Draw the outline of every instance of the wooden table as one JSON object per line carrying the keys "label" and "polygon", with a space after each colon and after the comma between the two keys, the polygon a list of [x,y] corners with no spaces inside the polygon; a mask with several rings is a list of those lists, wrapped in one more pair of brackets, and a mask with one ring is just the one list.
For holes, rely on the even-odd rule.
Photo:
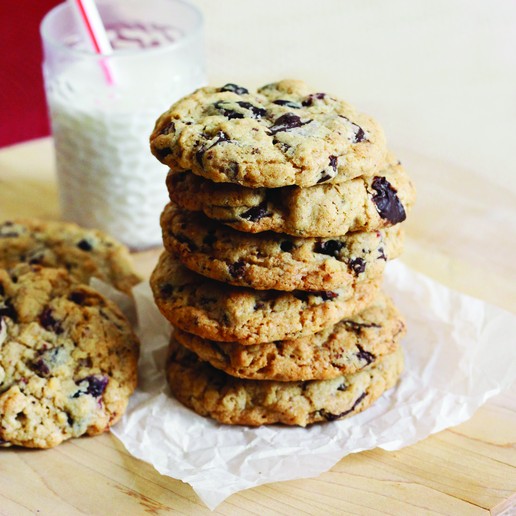
{"label": "wooden table", "polygon": [[[397,452],[374,450],[349,456],[318,478],[270,484],[233,495],[216,509],[216,514],[429,514],[516,514],[516,391],[515,387],[482,406],[471,420]],[[416,154],[408,149],[396,149],[418,185],[419,201],[407,224],[408,236],[404,262],[448,285],[516,312],[514,288],[516,245],[509,239],[515,235],[514,195],[486,182],[472,172]],[[0,514],[17,515],[33,513],[59,515],[81,514],[161,514],[174,513],[201,514],[210,513],[187,484],[158,474],[151,466],[132,457],[114,437],[108,434],[99,437],[71,440],[54,449],[44,451],[15,449],[0,449]],[[35,216],[48,219],[58,219],[58,210],[51,141],[47,139],[0,150],[0,220],[22,216]],[[156,260],[158,250],[135,255],[136,266],[142,275],[148,275]]]}

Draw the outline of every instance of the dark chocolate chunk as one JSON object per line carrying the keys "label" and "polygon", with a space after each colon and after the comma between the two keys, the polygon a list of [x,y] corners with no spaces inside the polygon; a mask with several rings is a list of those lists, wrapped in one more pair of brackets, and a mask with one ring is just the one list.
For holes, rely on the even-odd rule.
{"label": "dark chocolate chunk", "polygon": [[[246,117],[246,115],[231,108],[231,102],[221,101],[217,101],[214,106],[221,114],[229,119],[241,119]],[[260,119],[261,117],[266,116],[267,112],[265,109],[254,105],[248,102],[240,101],[235,104],[247,110],[250,114],[250,118]]]}
{"label": "dark chocolate chunk", "polygon": [[5,291],[4,287],[2,283],[0,283],[0,294],[1,296],[5,295]]}
{"label": "dark chocolate chunk", "polygon": [[295,291],[291,293],[298,299],[302,301],[307,302],[310,296],[320,297],[324,301],[332,300],[338,297],[338,293],[331,291]]}
{"label": "dark chocolate chunk", "polygon": [[0,317],[9,317],[13,322],[17,322],[18,316],[17,318],[17,313],[9,298],[2,303],[0,303]]}
{"label": "dark chocolate chunk", "polygon": [[328,240],[324,241],[315,243],[314,250],[315,252],[335,257],[337,257],[341,249],[345,247],[344,242],[336,240]]}
{"label": "dark chocolate chunk", "polygon": [[203,239],[203,243],[207,245],[213,245],[217,240],[217,236],[216,238],[215,234],[209,232]]}
{"label": "dark chocolate chunk", "polygon": [[163,285],[161,285],[160,290],[160,294],[165,297],[171,296],[174,291],[174,289],[173,285],[167,283]]}
{"label": "dark chocolate chunk", "polygon": [[371,353],[364,350],[361,346],[357,344],[357,349],[358,347],[359,351],[356,355],[360,360],[364,360],[366,363],[368,365],[375,361],[376,357],[375,355]]}
{"label": "dark chocolate chunk", "polygon": [[178,233],[176,236],[177,241],[179,242],[187,245],[190,251],[195,251],[199,248],[197,246],[192,240],[181,233]]}
{"label": "dark chocolate chunk", "polygon": [[220,131],[215,135],[215,139],[214,141],[200,146],[196,153],[196,159],[200,166],[203,167],[203,158],[206,151],[219,144],[223,142],[229,141],[228,135],[222,131]]}
{"label": "dark chocolate chunk", "polygon": [[339,391],[343,391],[347,390],[347,385],[344,383],[343,383],[337,387],[338,392]]}
{"label": "dark chocolate chunk", "polygon": [[388,221],[392,224],[396,224],[402,222],[406,219],[406,212],[395,190],[385,177],[377,177],[373,178],[372,187],[376,192],[372,197],[372,199],[380,216]]}
{"label": "dark chocolate chunk", "polygon": [[222,92],[231,92],[235,93],[239,95],[247,94],[250,92],[245,88],[237,85],[233,83],[227,83],[227,84],[223,86],[220,90]]}
{"label": "dark chocolate chunk", "polygon": [[171,149],[168,147],[164,148],[154,148],[154,153],[157,155],[158,159],[162,160],[164,159],[172,153]]}
{"label": "dark chocolate chunk", "polygon": [[368,141],[362,128],[356,124],[350,121],[348,118],[343,115],[338,115],[342,118],[348,121],[351,125],[354,133],[353,136],[352,143],[359,143],[364,141]]}
{"label": "dark chocolate chunk", "polygon": [[37,376],[41,376],[45,377],[49,375],[50,371],[50,369],[44,359],[41,358],[32,363],[32,369],[39,375]]}
{"label": "dark chocolate chunk", "polygon": [[338,157],[333,155],[330,155],[329,158],[329,166],[335,171],[337,171],[337,167]]}
{"label": "dark chocolate chunk", "polygon": [[333,176],[329,174],[326,173],[325,174],[323,170],[323,174],[322,176],[317,182],[317,184],[319,184],[323,183],[328,180],[335,176]]}
{"label": "dark chocolate chunk", "polygon": [[269,134],[274,135],[280,132],[284,132],[292,129],[300,127],[307,124],[311,122],[311,120],[306,121],[302,122],[299,116],[289,112],[279,117],[269,129]]}
{"label": "dark chocolate chunk", "polygon": [[53,313],[51,309],[47,307],[41,313],[39,317],[40,324],[47,330],[53,331],[57,334],[61,334],[63,331],[60,321],[54,318]]}
{"label": "dark chocolate chunk", "polygon": [[85,302],[86,298],[86,294],[82,292],[78,291],[74,291],[76,292],[72,292],[69,296],[68,299],[76,304],[81,305]]}
{"label": "dark chocolate chunk", "polygon": [[383,247],[378,248],[378,250],[379,255],[378,258],[379,259],[384,259],[382,260],[387,261],[387,256],[385,254]]}
{"label": "dark chocolate chunk", "polygon": [[327,94],[323,93],[316,93],[314,94],[310,94],[302,103],[303,106],[308,107],[313,105],[316,100],[321,100],[325,98]]}
{"label": "dark chocolate chunk", "polygon": [[160,134],[163,135],[167,135],[171,133],[171,132],[175,132],[175,123],[172,121],[171,121],[161,129]]}
{"label": "dark chocolate chunk", "polygon": [[374,323],[361,323],[351,320],[344,320],[343,323],[350,329],[356,333],[361,333],[362,329],[365,328],[379,328],[382,326],[381,325]]}
{"label": "dark chocolate chunk", "polygon": [[233,278],[241,278],[244,274],[246,265],[244,261],[240,260],[232,264],[228,265],[228,270],[230,274]]}
{"label": "dark chocolate chunk", "polygon": [[86,239],[82,239],[77,243],[77,247],[82,250],[85,251],[90,251],[94,248],[93,247]]}
{"label": "dark chocolate chunk", "polygon": [[322,291],[316,294],[324,301],[332,300],[338,297],[338,293],[331,291]]}
{"label": "dark chocolate chunk", "polygon": [[267,209],[267,200],[258,205],[251,208],[240,215],[241,218],[252,222],[256,222],[269,215]]}
{"label": "dark chocolate chunk", "polygon": [[359,274],[364,272],[366,267],[366,263],[363,258],[358,257],[351,260],[350,259],[349,265],[353,271],[355,275],[359,276]]}
{"label": "dark chocolate chunk", "polygon": [[357,398],[351,408],[339,414],[333,414],[323,409],[318,412],[323,417],[328,421],[333,421],[342,418],[355,410],[359,403],[366,397],[367,393],[365,391]]}
{"label": "dark chocolate chunk", "polygon": [[[81,389],[72,396],[75,398],[85,394],[90,395],[96,398],[100,397],[104,392],[110,379],[106,376],[100,375],[91,375],[75,382]],[[83,390],[81,385],[86,381],[86,388],[87,389]]]}
{"label": "dark chocolate chunk", "polygon": [[291,241],[286,240],[281,242],[280,247],[282,251],[291,253],[290,252],[296,247]]}
{"label": "dark chocolate chunk", "polygon": [[274,104],[282,106],[286,106],[290,108],[297,109],[301,109],[302,105],[296,102],[289,100],[279,99],[272,102],[274,103]]}

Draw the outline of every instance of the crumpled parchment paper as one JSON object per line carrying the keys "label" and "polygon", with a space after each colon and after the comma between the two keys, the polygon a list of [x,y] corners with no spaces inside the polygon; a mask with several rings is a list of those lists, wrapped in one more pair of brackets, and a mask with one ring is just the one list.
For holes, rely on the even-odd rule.
{"label": "crumpled parchment paper", "polygon": [[516,315],[449,289],[397,261],[388,264],[384,282],[385,288],[407,320],[408,333],[403,342],[407,362],[400,383],[364,412],[344,420],[302,429],[277,426],[254,428],[224,426],[195,414],[169,395],[164,374],[165,359],[170,327],[155,307],[149,286],[143,282],[134,291],[142,349],[139,387],[131,399],[126,414],[112,430],[132,455],[153,465],[160,473],[189,483],[211,510],[233,493],[266,483],[316,476],[329,469],[346,455],[378,447],[388,450],[396,450],[414,443],[434,433],[467,420],[487,400],[509,386],[516,378]]}

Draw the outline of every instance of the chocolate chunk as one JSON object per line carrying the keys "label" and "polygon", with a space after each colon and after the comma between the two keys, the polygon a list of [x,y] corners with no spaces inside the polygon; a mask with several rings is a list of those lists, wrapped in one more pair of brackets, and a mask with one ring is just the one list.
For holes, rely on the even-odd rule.
{"label": "chocolate chunk", "polygon": [[93,247],[87,240],[83,239],[77,243],[77,247],[80,249],[84,251],[90,251],[94,248]]}
{"label": "chocolate chunk", "polygon": [[310,94],[302,103],[303,106],[308,107],[313,105],[316,100],[321,100],[325,98],[327,94],[323,93],[316,93],[314,94]]}
{"label": "chocolate chunk", "polygon": [[227,84],[223,86],[220,90],[222,92],[231,92],[235,93],[239,95],[247,94],[250,92],[245,88],[237,85],[233,83],[227,83]]}
{"label": "chocolate chunk", "polygon": [[338,297],[338,293],[331,291],[322,291],[317,294],[318,296],[322,298],[323,302],[324,301],[332,300]]}
{"label": "chocolate chunk", "polygon": [[377,193],[371,197],[380,216],[388,221],[392,224],[396,224],[402,222],[406,219],[406,215],[405,210],[395,190],[385,177],[377,177],[373,178],[372,187]]}
{"label": "chocolate chunk", "polygon": [[53,313],[51,309],[47,307],[41,313],[39,317],[40,324],[47,330],[53,331],[57,334],[61,334],[63,331],[60,321],[56,320],[53,315]]}
{"label": "chocolate chunk", "polygon": [[360,275],[359,274],[364,272],[366,267],[366,263],[362,258],[358,257],[351,260],[350,259],[349,265],[353,271],[356,276]]}
{"label": "chocolate chunk", "polygon": [[335,171],[337,171],[337,167],[338,157],[333,155],[330,155],[329,158],[329,166]]}
{"label": "chocolate chunk", "polygon": [[327,241],[317,242],[314,246],[314,250],[315,252],[335,257],[337,257],[341,249],[345,247],[344,242],[336,240],[325,240]]}
{"label": "chocolate chunk", "polygon": [[241,218],[252,222],[256,222],[269,215],[267,209],[267,200],[258,205],[249,209],[240,215]]}
{"label": "chocolate chunk", "polygon": [[323,174],[322,176],[317,182],[317,184],[321,184],[330,179],[335,176],[333,176],[329,174],[326,173],[325,174],[323,170]]}
{"label": "chocolate chunk", "polygon": [[358,347],[359,351],[356,355],[360,360],[364,360],[366,363],[368,365],[375,361],[376,357],[375,355],[371,353],[364,350],[361,346],[357,344],[357,349]]}
{"label": "chocolate chunk", "polygon": [[290,252],[297,247],[290,241],[286,240],[281,242],[280,247],[282,251],[291,253]]}
{"label": "chocolate chunk", "polygon": [[0,317],[9,317],[13,322],[17,322],[18,317],[15,309],[10,300],[8,299],[3,302],[3,303],[4,304],[0,303]]}
{"label": "chocolate chunk", "polygon": [[228,135],[222,131],[218,131],[215,137],[214,141],[200,146],[195,155],[197,161],[202,168],[203,164],[203,159],[205,152],[209,150],[215,146],[221,143],[229,141]]}
{"label": "chocolate chunk", "polygon": [[49,375],[50,371],[50,369],[45,361],[41,358],[36,361],[32,363],[32,369],[39,375],[37,376],[41,376],[45,377]]}
{"label": "chocolate chunk", "polygon": [[289,100],[279,99],[272,102],[274,103],[274,104],[282,106],[286,106],[290,108],[297,109],[301,109],[302,105],[296,102]]}
{"label": "chocolate chunk", "polygon": [[378,250],[379,255],[378,258],[379,259],[384,259],[382,260],[387,261],[387,256],[385,254],[383,247],[378,248]]}
{"label": "chocolate chunk", "polygon": [[210,246],[214,244],[217,240],[215,234],[209,232],[203,239],[203,243]]}
{"label": "chocolate chunk", "polygon": [[2,283],[0,283],[0,296],[1,296],[5,295],[5,291],[4,287]]}
{"label": "chocolate chunk", "polygon": [[82,292],[78,291],[74,291],[76,292],[72,292],[69,296],[68,299],[76,304],[80,305],[84,304],[84,303],[86,299],[86,294]]}
{"label": "chocolate chunk", "polygon": [[381,328],[381,325],[374,323],[360,323],[355,321],[349,320],[344,320],[343,322],[347,327],[353,331],[358,334],[361,333],[361,332],[363,328]]}
{"label": "chocolate chunk", "polygon": [[197,246],[192,240],[181,233],[176,234],[176,240],[179,242],[187,245],[190,251],[195,251],[199,248]]}
{"label": "chocolate chunk", "polygon": [[160,290],[160,294],[165,297],[171,296],[174,291],[174,286],[170,284],[166,283],[168,284],[161,285]]}
{"label": "chocolate chunk", "polygon": [[160,134],[163,135],[167,135],[171,133],[171,132],[175,132],[175,123],[172,121],[171,121],[161,129]]}
{"label": "chocolate chunk", "polygon": [[63,363],[63,358],[67,356],[67,355],[63,348],[60,346],[45,350],[39,351],[39,356],[31,365],[33,370],[40,376],[44,377],[49,375],[52,370],[55,366]]}
{"label": "chocolate chunk", "polygon": [[171,149],[167,147],[165,148],[154,148],[154,152],[157,156],[159,160],[163,160],[172,153]]}
{"label": "chocolate chunk", "polygon": [[306,121],[302,122],[299,116],[289,112],[279,117],[269,129],[269,135],[274,135],[280,132],[284,132],[296,128],[300,127],[307,124],[311,122],[311,120]]}
{"label": "chocolate chunk", "polygon": [[338,392],[339,391],[343,391],[347,390],[347,385],[344,383],[343,383],[337,387]]}
{"label": "chocolate chunk", "polygon": [[[110,379],[106,376],[100,375],[91,375],[75,382],[81,389],[72,396],[75,398],[85,394],[90,395],[96,398],[100,397],[104,392]],[[83,391],[83,387],[86,382],[86,387]]]}
{"label": "chocolate chunk", "polygon": [[[229,119],[241,119],[246,117],[246,115],[231,108],[231,105],[235,103],[224,101],[217,101],[214,106],[221,114]],[[249,118],[259,119],[267,114],[267,111],[263,108],[254,105],[248,102],[240,101],[235,104],[247,110],[250,114]]]}
{"label": "chocolate chunk", "polygon": [[368,141],[366,137],[365,133],[361,127],[356,124],[352,122],[348,118],[343,115],[338,115],[342,118],[346,120],[351,124],[353,131],[353,136],[352,143],[359,143],[364,141]]}
{"label": "chocolate chunk", "polygon": [[241,278],[244,274],[246,265],[244,261],[243,260],[239,260],[239,261],[232,264],[228,265],[228,270],[230,274],[233,278]]}
{"label": "chocolate chunk", "polygon": [[318,412],[323,417],[328,421],[333,421],[342,418],[355,410],[359,403],[366,397],[367,393],[365,391],[357,398],[351,408],[339,414],[333,414],[323,409]]}

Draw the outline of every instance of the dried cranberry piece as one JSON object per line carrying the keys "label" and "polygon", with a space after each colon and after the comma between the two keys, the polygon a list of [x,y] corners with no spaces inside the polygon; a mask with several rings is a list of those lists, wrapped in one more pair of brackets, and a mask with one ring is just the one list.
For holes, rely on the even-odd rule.
{"label": "dried cranberry piece", "polygon": [[231,92],[235,93],[239,95],[247,94],[250,92],[245,88],[237,85],[233,83],[227,83],[227,84],[223,86],[220,90],[220,92]]}
{"label": "dried cranberry piece", "polygon": [[240,260],[228,266],[228,270],[230,274],[233,278],[240,278],[244,275],[246,263],[242,260]]}
{"label": "dried cranberry piece", "polygon": [[267,211],[267,202],[265,201],[250,209],[240,215],[241,218],[252,222],[256,222],[269,215]]}
{"label": "dried cranberry piece", "polygon": [[344,242],[336,240],[327,240],[325,241],[319,242],[315,244],[314,249],[315,252],[335,257],[337,257],[341,249],[345,246]]}
{"label": "dried cranberry piece", "polygon": [[297,109],[301,109],[302,105],[296,102],[289,100],[282,99],[278,99],[278,100],[273,101],[274,104],[282,106],[286,106],[290,108]]}
{"label": "dried cranberry piece", "polygon": [[402,222],[406,219],[406,212],[395,190],[385,177],[378,177],[378,176],[373,179],[372,187],[377,193],[371,197],[374,203],[380,216],[388,221],[392,224],[396,224]]}
{"label": "dried cranberry piece", "polygon": [[363,258],[358,257],[351,260],[350,259],[349,265],[353,271],[355,275],[359,275],[359,274],[364,272],[366,267],[366,263]]}
{"label": "dried cranberry piece", "polygon": [[299,116],[289,112],[279,117],[269,129],[269,135],[274,135],[280,132],[284,132],[292,129],[300,127],[307,124],[311,122],[311,120],[306,121],[302,122]]}
{"label": "dried cranberry piece", "polygon": [[77,243],[77,247],[82,250],[85,251],[89,252],[90,251],[94,248],[93,247],[86,239],[82,239]]}
{"label": "dried cranberry piece", "polygon": [[56,320],[53,316],[52,310],[47,307],[41,313],[39,317],[40,324],[46,329],[53,331],[57,334],[61,334],[63,331],[60,321]]}

